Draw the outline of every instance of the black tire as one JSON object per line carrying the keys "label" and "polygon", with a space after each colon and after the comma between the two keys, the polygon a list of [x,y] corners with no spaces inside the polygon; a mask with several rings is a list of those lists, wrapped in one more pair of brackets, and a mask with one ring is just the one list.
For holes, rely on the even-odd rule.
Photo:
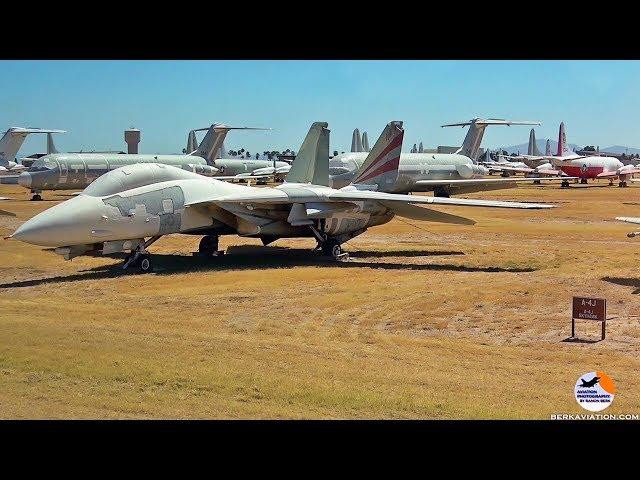
{"label": "black tire", "polygon": [[218,245],[219,241],[218,236],[212,235],[206,235],[200,240],[199,247],[199,252],[201,255],[212,256],[218,251]]}
{"label": "black tire", "polygon": [[139,268],[141,272],[146,273],[153,271],[153,267],[149,256],[147,255],[144,255],[140,256],[136,263],[138,264],[138,268]]}
{"label": "black tire", "polygon": [[342,251],[340,244],[334,239],[329,239],[324,242],[322,248],[323,254],[330,257],[334,258],[338,258]]}
{"label": "black tire", "polygon": [[36,194],[32,196],[31,201],[42,201],[42,199],[41,195],[37,194]]}

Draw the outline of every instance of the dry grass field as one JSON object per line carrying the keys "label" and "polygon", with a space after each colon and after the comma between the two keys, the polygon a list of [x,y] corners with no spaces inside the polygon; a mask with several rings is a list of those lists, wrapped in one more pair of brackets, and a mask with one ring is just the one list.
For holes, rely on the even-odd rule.
{"label": "dry grass field", "polygon": [[[396,219],[346,243],[350,262],[326,262],[310,252],[313,240],[279,240],[271,247],[260,247],[259,240],[225,237],[220,243],[230,254],[216,262],[191,257],[200,237],[168,236],[150,248],[158,271],[150,275],[121,273],[119,258],[83,258],[67,262],[51,252],[12,240],[0,241],[0,418],[548,418],[553,413],[585,413],[573,398],[573,385],[582,373],[602,369],[615,380],[618,391],[608,413],[640,413],[640,240],[625,237],[634,227],[614,220],[619,215],[640,216],[640,183],[621,190],[603,183],[561,190],[558,185],[530,186],[467,196],[477,198],[554,202],[558,209],[534,211],[451,207],[441,210],[475,219],[475,226],[457,226]],[[25,190],[3,185],[0,194],[15,199],[0,202],[0,235],[7,235],[36,213],[68,197],[48,191],[43,202],[29,202]],[[607,298],[610,316],[605,342],[588,342],[599,337],[599,324],[579,322],[576,329],[584,342],[569,342],[571,296],[584,294]]]}

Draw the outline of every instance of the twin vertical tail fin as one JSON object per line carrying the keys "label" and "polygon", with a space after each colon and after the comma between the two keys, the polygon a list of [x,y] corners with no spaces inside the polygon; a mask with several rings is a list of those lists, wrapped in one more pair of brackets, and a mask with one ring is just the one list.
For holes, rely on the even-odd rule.
{"label": "twin vertical tail fin", "polygon": [[307,183],[315,185],[329,186],[329,136],[330,132],[327,122],[314,122],[311,126],[309,131],[302,144],[296,156],[286,177],[287,183]]}
{"label": "twin vertical tail fin", "polygon": [[358,172],[355,179],[353,180],[353,184],[369,185],[376,185],[381,192],[392,188],[397,181],[400,156],[404,134],[403,122],[399,121],[393,121],[388,123]]}

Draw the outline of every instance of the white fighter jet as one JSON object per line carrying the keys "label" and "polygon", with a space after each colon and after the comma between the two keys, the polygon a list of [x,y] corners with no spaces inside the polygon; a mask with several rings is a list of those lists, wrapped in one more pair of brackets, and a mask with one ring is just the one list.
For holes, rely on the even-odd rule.
{"label": "white fighter jet", "polygon": [[152,163],[124,166],[102,175],[79,195],[42,212],[23,224],[9,237],[37,245],[55,248],[55,252],[67,259],[90,252],[106,254],[130,252],[122,267],[136,266],[145,272],[153,268],[146,249],[164,235],[175,233],[203,235],[199,248],[200,255],[211,256],[218,254],[218,239],[220,235],[236,235],[258,238],[266,245],[280,238],[293,237],[311,237],[317,240],[319,249],[326,255],[336,258],[342,257],[341,244],[375,226],[389,222],[396,215],[421,220],[468,225],[476,222],[470,219],[418,206],[432,204],[440,205],[529,209],[550,208],[554,205],[420,196],[377,192],[377,187],[396,180],[403,137],[402,122],[390,122],[384,130],[363,165],[354,183],[339,189],[329,187],[329,132],[327,122],[317,122],[312,124],[284,184],[274,188],[246,186],[221,181],[172,166]]}

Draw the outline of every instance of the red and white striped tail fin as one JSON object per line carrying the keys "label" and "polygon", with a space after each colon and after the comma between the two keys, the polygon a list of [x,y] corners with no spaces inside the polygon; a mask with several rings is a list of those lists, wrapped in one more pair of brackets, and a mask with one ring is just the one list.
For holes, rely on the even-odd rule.
{"label": "red and white striped tail fin", "polygon": [[400,156],[404,134],[401,121],[393,121],[388,123],[358,172],[352,184],[377,185],[379,191],[384,191],[392,188],[397,180]]}
{"label": "red and white striped tail fin", "polygon": [[565,127],[564,123],[562,122],[559,129],[558,145],[557,156],[561,157],[566,155],[566,154],[570,153],[568,147],[567,147]]}

